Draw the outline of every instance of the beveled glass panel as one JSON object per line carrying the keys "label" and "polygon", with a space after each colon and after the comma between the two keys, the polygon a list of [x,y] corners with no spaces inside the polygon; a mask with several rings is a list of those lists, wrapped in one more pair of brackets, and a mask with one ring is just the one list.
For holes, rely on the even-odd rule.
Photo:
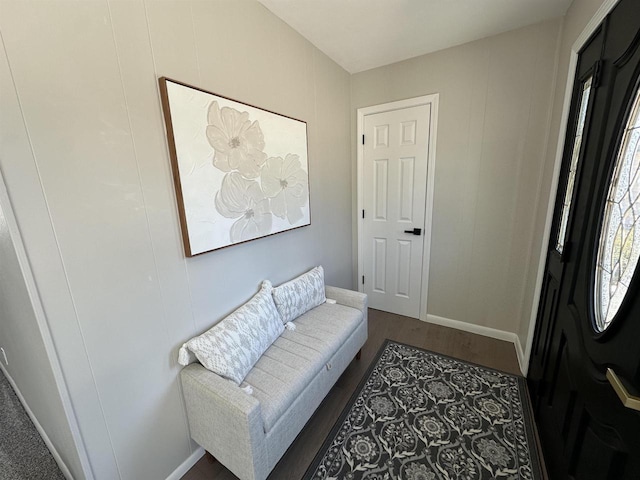
{"label": "beveled glass panel", "polygon": [[601,229],[595,276],[595,329],[600,332],[606,330],[615,317],[624,300],[640,259],[640,88],[636,93],[629,118],[626,124],[618,152],[608,195]]}
{"label": "beveled glass panel", "polygon": [[578,161],[581,147],[583,132],[586,120],[586,116],[592,84],[592,77],[589,77],[583,84],[581,94],[577,125],[572,149],[571,160],[568,174],[566,190],[562,208],[561,217],[556,245],[556,249],[561,255],[563,251],[566,239],[567,227],[573,194],[574,189],[576,172],[578,167]]}

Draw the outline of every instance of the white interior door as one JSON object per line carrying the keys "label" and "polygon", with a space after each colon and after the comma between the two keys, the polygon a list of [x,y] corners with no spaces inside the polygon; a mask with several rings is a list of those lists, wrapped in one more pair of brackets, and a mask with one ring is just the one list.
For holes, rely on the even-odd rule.
{"label": "white interior door", "polygon": [[362,255],[363,291],[368,294],[370,307],[419,319],[421,303],[426,200],[427,196],[427,178],[431,116],[431,104],[427,104],[364,116],[364,144],[362,182],[363,203],[362,236],[361,241]]}

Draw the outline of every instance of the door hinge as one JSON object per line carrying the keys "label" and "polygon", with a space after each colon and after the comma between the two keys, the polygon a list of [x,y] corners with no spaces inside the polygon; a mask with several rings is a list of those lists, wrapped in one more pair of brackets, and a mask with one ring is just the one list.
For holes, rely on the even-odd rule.
{"label": "door hinge", "polygon": [[363,208],[362,213],[362,217],[364,220],[365,216],[365,211]]}
{"label": "door hinge", "polygon": [[363,274],[362,279],[362,283],[364,286],[365,282],[365,278]]}
{"label": "door hinge", "polygon": [[365,136],[363,133],[362,138],[362,143],[364,146],[365,142]]}

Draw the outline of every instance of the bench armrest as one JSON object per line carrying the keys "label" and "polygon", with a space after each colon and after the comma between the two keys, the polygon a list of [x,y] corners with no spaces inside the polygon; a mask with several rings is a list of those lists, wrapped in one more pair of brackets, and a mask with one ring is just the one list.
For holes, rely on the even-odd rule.
{"label": "bench armrest", "polygon": [[325,294],[326,298],[336,300],[337,303],[343,305],[358,309],[363,313],[365,320],[367,317],[368,297],[364,293],[332,286],[325,286]]}
{"label": "bench armrest", "polygon": [[206,369],[198,362],[184,368],[180,373],[190,429],[192,438],[240,478],[253,479],[267,476],[262,470],[269,471],[264,436],[264,424],[259,401],[231,382]]}

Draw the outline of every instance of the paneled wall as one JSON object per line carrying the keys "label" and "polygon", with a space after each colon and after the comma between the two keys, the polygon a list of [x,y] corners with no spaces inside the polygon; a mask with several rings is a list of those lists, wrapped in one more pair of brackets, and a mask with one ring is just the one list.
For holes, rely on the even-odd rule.
{"label": "paneled wall", "polygon": [[352,75],[352,122],[357,108],[433,93],[440,93],[436,157],[434,203],[428,303],[428,314],[517,334],[522,318],[528,319],[531,311],[531,296],[527,295],[528,279],[536,276],[538,251],[533,248],[536,238],[542,234],[535,222],[544,165],[555,78],[556,58],[561,19],[538,24],[394,64]]}
{"label": "paneled wall", "polygon": [[[0,165],[37,284],[95,479],[165,479],[197,449],[189,438],[178,378],[177,349],[187,338],[202,331],[250,297],[265,277],[277,284],[317,264],[324,265],[328,284],[351,287],[351,166],[349,132],[350,79],[348,74],[255,1],[95,1],[3,1],[0,5],[2,116]],[[157,77],[166,76],[308,122],[312,226],[188,259],[184,258],[157,86]],[[76,460],[68,465],[76,478],[83,478]]]}

